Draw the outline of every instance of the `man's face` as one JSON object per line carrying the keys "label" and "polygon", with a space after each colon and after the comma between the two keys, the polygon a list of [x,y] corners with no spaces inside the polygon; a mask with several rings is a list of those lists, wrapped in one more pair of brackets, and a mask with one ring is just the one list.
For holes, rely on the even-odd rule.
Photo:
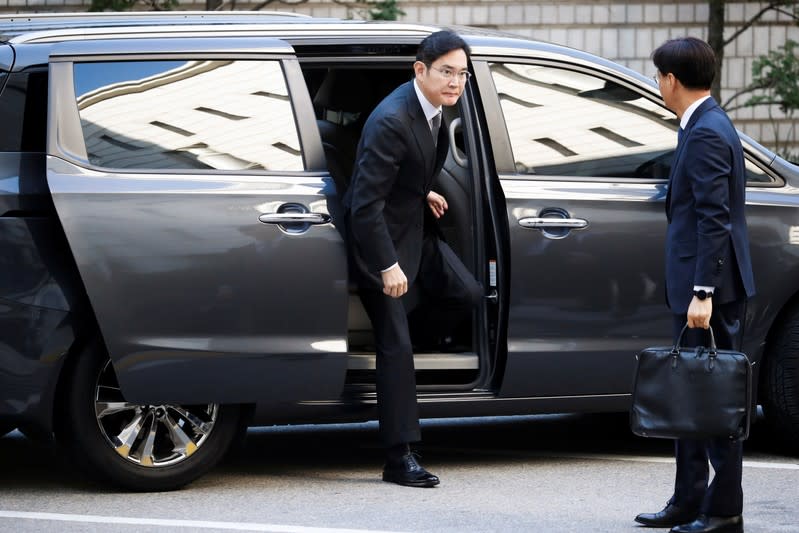
{"label": "man's face", "polygon": [[458,99],[462,93],[468,78],[467,57],[465,52],[461,49],[456,49],[436,59],[429,67],[420,61],[414,63],[415,78],[423,94],[433,106],[451,106],[456,104]]}

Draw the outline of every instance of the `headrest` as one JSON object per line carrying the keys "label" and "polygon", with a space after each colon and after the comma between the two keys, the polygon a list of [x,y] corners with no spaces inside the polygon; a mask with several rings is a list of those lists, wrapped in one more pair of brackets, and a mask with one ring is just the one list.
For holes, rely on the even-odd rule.
{"label": "headrest", "polygon": [[318,109],[327,109],[339,111],[358,112],[366,110],[370,104],[372,96],[369,81],[360,70],[342,69],[330,69],[314,97],[313,104]]}

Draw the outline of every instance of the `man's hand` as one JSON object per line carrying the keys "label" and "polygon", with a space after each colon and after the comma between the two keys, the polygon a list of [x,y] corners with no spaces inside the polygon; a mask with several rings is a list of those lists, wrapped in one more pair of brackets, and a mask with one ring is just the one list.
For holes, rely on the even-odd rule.
{"label": "man's hand", "polygon": [[712,299],[708,298],[701,300],[697,297],[695,295],[689,305],[687,313],[687,323],[689,328],[699,328],[708,329],[710,325],[710,320],[712,313]]}
{"label": "man's hand", "polygon": [[384,285],[383,290],[384,294],[388,295],[394,298],[399,298],[407,292],[408,288],[407,278],[398,264],[386,271],[381,273],[382,279]]}
{"label": "man's hand", "polygon": [[427,196],[427,202],[433,214],[437,219],[443,216],[448,207],[446,200],[443,196],[433,191],[430,191]]}

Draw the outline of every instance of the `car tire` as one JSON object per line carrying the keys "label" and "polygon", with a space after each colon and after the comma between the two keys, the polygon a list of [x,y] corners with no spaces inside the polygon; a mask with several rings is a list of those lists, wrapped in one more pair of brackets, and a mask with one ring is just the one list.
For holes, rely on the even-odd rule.
{"label": "car tire", "polygon": [[795,310],[784,323],[770,344],[765,357],[763,384],[765,396],[763,403],[763,410],[770,434],[795,453],[799,451],[799,310]]}
{"label": "car tire", "polygon": [[121,394],[112,365],[102,343],[95,339],[79,353],[71,371],[66,395],[56,412],[55,433],[72,461],[93,478],[133,491],[164,491],[180,488],[206,473],[222,459],[240,428],[240,407],[236,405],[140,405],[127,403]]}

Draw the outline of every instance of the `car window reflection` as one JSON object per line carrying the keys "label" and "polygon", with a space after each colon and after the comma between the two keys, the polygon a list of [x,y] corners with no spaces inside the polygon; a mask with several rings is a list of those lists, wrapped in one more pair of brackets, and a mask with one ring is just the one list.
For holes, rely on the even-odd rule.
{"label": "car window reflection", "polygon": [[83,133],[90,162],[100,167],[134,169],[303,170],[303,162],[294,118],[282,69],[277,61],[199,61],[131,61],[78,63],[74,65],[74,82]]}
{"label": "car window reflection", "polygon": [[[669,174],[676,144],[677,117],[661,105],[622,85],[587,74],[550,66],[508,63],[492,63],[490,67],[503,112],[518,174],[535,175],[666,180]],[[747,159],[746,164],[747,184],[772,183],[774,178]]]}
{"label": "car window reflection", "polygon": [[499,95],[509,134],[518,172],[526,174],[661,179],[667,178],[670,159],[676,144],[676,118],[673,114],[638,94],[617,84],[586,74],[547,66],[505,63],[493,63],[491,70]]}

